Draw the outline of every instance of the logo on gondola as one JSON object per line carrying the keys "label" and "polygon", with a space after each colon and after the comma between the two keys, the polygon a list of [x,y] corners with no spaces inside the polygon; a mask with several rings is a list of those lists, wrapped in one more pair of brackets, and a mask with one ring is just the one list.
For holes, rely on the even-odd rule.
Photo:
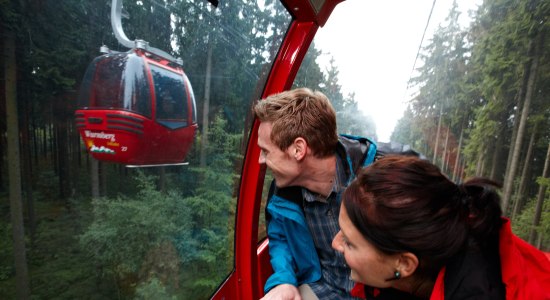
{"label": "logo on gondola", "polygon": [[114,142],[116,141],[116,137],[115,134],[105,133],[103,131],[101,132],[93,132],[89,130],[85,130],[84,133],[87,138],[106,139],[112,141],[110,142]]}

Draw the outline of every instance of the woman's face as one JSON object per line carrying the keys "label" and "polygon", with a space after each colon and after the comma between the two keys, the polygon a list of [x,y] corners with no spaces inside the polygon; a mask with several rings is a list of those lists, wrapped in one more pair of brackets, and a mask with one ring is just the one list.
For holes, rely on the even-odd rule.
{"label": "woman's face", "polygon": [[351,277],[353,281],[362,283],[372,287],[384,288],[391,286],[391,281],[386,281],[393,277],[398,265],[399,254],[389,255],[383,253],[366,240],[353,224],[349,218],[344,206],[342,205],[340,210],[339,219],[340,230],[334,238],[332,244],[333,248],[343,254],[348,265],[351,269]]}

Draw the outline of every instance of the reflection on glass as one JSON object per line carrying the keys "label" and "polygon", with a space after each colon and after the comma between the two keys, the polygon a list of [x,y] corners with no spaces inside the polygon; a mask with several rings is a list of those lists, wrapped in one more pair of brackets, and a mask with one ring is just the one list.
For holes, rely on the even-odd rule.
{"label": "reflection on glass", "polygon": [[[250,124],[250,104],[259,98],[267,74],[291,18],[280,2],[268,2],[260,7],[253,1],[221,1],[216,9],[206,1],[178,1],[166,6],[156,1],[124,1],[124,8],[130,18],[122,20],[125,31],[129,36],[145,40],[153,46],[182,59],[184,69],[195,93],[185,94],[182,86],[185,80],[169,72],[167,68],[151,63],[152,75],[148,78],[139,59],[130,57],[124,62],[119,54],[109,54],[109,59],[101,62],[110,66],[101,75],[104,80],[93,85],[95,65],[85,74],[87,67],[104,44],[114,51],[125,52],[113,37],[109,16],[110,8],[104,1],[53,1],[21,10],[10,5],[1,9],[29,20],[15,25],[14,32],[32,32],[32,41],[21,36],[14,40],[18,48],[17,60],[12,59],[20,75],[17,98],[21,123],[21,155],[24,196],[19,194],[24,220],[13,225],[8,216],[14,213],[8,201],[8,183],[18,177],[7,171],[5,138],[0,140],[0,211],[4,214],[0,228],[0,299],[15,299],[18,292],[27,291],[38,299],[208,299],[234,269],[234,228],[239,174]],[[84,151],[74,126],[74,111],[77,107],[75,91],[80,86],[95,98],[81,97],[79,107],[99,106],[137,112],[159,122],[199,124],[199,130],[192,148],[186,158],[187,166],[171,166],[137,169],[95,161]],[[12,243],[12,228],[23,229],[26,236],[18,235]],[[23,269],[28,270],[25,283],[15,273]],[[197,106],[186,101],[188,96],[197,98]],[[159,143],[165,139],[154,137],[146,142]],[[113,71],[124,64],[126,68],[123,73]]]}

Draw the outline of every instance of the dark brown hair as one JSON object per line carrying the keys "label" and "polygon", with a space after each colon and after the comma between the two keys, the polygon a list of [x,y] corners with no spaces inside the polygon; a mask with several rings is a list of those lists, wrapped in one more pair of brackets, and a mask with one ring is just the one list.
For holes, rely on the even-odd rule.
{"label": "dark brown hair", "polygon": [[479,245],[497,236],[501,223],[500,199],[494,188],[499,185],[489,180],[480,178],[472,179],[463,184],[458,185],[449,180],[436,166],[425,160],[416,157],[395,155],[384,157],[368,167],[364,168],[343,194],[343,204],[353,224],[367,240],[386,253],[412,252],[419,258],[420,264],[418,271],[427,276],[433,276],[445,262],[458,253],[464,250],[474,241]]}
{"label": "dark brown hair", "polygon": [[320,92],[316,91],[314,92],[307,88],[299,88],[270,96],[265,99],[261,100],[255,105],[254,110],[255,116],[262,122],[272,122],[273,126],[270,138],[274,144],[284,151],[292,144],[297,137],[301,137],[305,139],[316,157],[325,157],[334,154],[338,140],[336,128],[336,117],[335,110],[326,96]]}

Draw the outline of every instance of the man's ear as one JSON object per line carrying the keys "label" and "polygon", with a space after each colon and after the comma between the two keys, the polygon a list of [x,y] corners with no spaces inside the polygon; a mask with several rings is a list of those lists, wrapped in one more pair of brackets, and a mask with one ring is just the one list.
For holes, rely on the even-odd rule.
{"label": "man's ear", "polygon": [[405,252],[400,254],[399,259],[399,265],[397,269],[401,274],[401,277],[406,277],[410,276],[415,272],[418,267],[419,263],[419,261],[416,255],[410,252]]}
{"label": "man's ear", "polygon": [[300,161],[306,156],[307,152],[307,143],[304,138],[300,137],[298,137],[294,140],[293,144],[294,152],[292,154],[296,160]]}

